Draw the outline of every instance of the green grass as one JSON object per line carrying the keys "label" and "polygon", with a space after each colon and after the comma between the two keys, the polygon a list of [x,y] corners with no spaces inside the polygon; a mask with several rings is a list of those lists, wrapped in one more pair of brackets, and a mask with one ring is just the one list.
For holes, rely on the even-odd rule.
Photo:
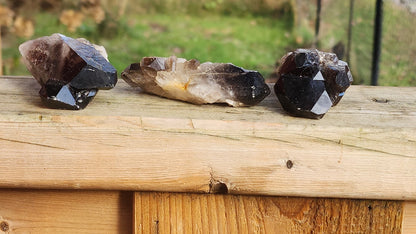
{"label": "green grass", "polygon": [[[104,45],[108,52],[110,61],[120,72],[131,63],[140,61],[144,56],[168,56],[173,55],[190,59],[194,58],[204,62],[229,62],[242,67],[260,71],[266,79],[275,70],[275,62],[290,50],[301,47],[309,47],[314,38],[314,3],[306,2],[296,3],[298,8],[308,10],[307,14],[297,13],[297,25],[294,25],[292,12],[267,10],[264,4],[257,5],[247,0],[240,2],[236,0],[205,0],[201,2],[190,0],[182,0],[185,5],[169,0],[145,0],[141,6],[130,7],[125,15],[116,21],[117,3],[113,1],[114,12],[110,12],[105,22],[100,25],[88,20],[74,33],[68,32],[67,28],[59,22],[57,13],[34,13],[35,27],[35,38],[59,32],[72,37],[84,37],[97,44]],[[416,44],[413,39],[416,34],[416,16],[385,0],[382,48],[379,85],[402,86],[416,86]],[[354,23],[350,67],[353,73],[355,84],[370,84],[373,34],[373,24],[375,3],[371,1],[355,1]],[[347,30],[349,1],[334,0],[326,2],[323,7],[319,45],[319,50],[328,51],[340,40],[347,46]],[[8,35],[3,39],[3,57],[6,75],[22,75],[29,74],[21,61],[17,48],[24,40]]]}
{"label": "green grass", "polygon": [[[270,18],[250,16],[242,18],[235,16],[227,16],[213,15],[200,17],[188,15],[143,14],[119,21],[112,32],[106,32],[107,37],[100,37],[97,32],[99,26],[87,22],[74,33],[69,33],[66,28],[57,21],[56,16],[47,13],[37,14],[36,23],[36,32],[33,38],[58,32],[74,37],[85,37],[93,42],[105,46],[108,53],[110,61],[120,73],[130,63],[139,62],[142,57],[149,56],[169,56],[174,55],[188,59],[195,58],[203,62],[207,61],[218,62],[229,62],[247,69],[259,70],[266,78],[273,70],[276,59],[284,53],[284,48],[288,46],[291,40],[286,37],[290,29],[283,21]],[[17,75],[28,74],[21,64],[6,72]],[[17,42],[15,47],[9,48],[5,56],[14,56],[11,50],[17,50]]]}

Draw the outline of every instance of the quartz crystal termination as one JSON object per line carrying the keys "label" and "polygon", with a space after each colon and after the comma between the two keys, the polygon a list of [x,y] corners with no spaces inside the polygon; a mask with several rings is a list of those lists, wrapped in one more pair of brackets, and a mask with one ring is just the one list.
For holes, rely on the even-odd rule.
{"label": "quartz crystal termination", "polygon": [[127,67],[121,75],[123,79],[133,87],[139,87],[145,92],[165,97],[167,98],[180,100],[196,104],[226,103],[231,106],[237,107],[242,106],[251,106],[257,104],[270,94],[270,90],[260,73],[244,69],[228,63],[215,63],[207,62],[202,64],[195,59],[189,60],[172,56],[167,58],[163,57],[146,57],[142,59],[140,63],[134,63]]}
{"label": "quartz crystal termination", "polygon": [[349,87],[353,80],[350,70],[347,63],[338,59],[335,54],[322,52],[315,49],[298,49],[287,54],[281,59],[281,64],[277,71],[277,75],[278,79],[274,87],[277,96],[282,106],[290,115],[308,118],[318,119],[322,118],[331,107],[337,105],[340,100],[344,95],[345,91]]}
{"label": "quartz crystal termination", "polygon": [[23,43],[19,46],[19,50],[22,55],[24,63],[28,69],[41,86],[39,93],[44,103],[48,106],[52,108],[68,109],[77,110],[85,108],[97,93],[99,89],[111,89],[117,84],[117,71],[109,62],[104,47],[95,45],[84,39],[75,39],[59,34],[54,34]]}

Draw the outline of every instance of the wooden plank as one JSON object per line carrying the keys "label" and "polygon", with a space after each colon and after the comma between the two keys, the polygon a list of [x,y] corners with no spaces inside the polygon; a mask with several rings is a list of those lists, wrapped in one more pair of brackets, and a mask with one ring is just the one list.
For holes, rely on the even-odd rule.
{"label": "wooden plank", "polygon": [[132,233],[132,210],[133,194],[129,192],[95,191],[83,191],[33,190],[8,190],[2,189],[0,193],[0,233]]}
{"label": "wooden plank", "polygon": [[218,105],[199,106],[143,94],[120,81],[115,90],[101,91],[89,106],[83,111],[54,110],[43,107],[37,93],[39,87],[32,78],[0,78],[0,175],[0,187],[22,188],[61,188],[183,192],[226,192],[234,194],[256,194],[290,196],[360,198],[408,200],[416,200],[416,121],[416,88],[378,87],[352,86],[339,105],[332,109],[321,121],[291,117],[284,113],[273,93],[258,106],[247,108],[235,108]]}
{"label": "wooden plank", "polygon": [[407,201],[408,202],[404,202],[403,213],[403,225],[402,232],[403,234],[410,233],[416,233],[416,203],[415,201],[411,202]]}
{"label": "wooden plank", "polygon": [[310,198],[293,198],[257,196],[172,193],[160,193],[138,192],[134,195],[135,209],[134,213],[135,217],[135,233],[277,233],[400,233],[403,213],[402,202],[393,201]]}

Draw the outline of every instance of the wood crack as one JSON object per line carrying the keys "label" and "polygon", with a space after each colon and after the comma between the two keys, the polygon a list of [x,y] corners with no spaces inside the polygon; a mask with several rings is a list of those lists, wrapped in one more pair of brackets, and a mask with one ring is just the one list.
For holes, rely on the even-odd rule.
{"label": "wood crack", "polygon": [[16,143],[26,144],[38,146],[49,148],[65,150],[67,149],[59,147],[48,145],[42,144],[30,142],[16,140],[4,138],[0,138],[0,140]]}
{"label": "wood crack", "polygon": [[[83,139],[70,137],[65,137],[66,139],[73,140],[81,142],[85,142],[92,143],[100,145],[111,146],[121,148],[125,147],[123,145],[109,144],[95,141]],[[119,134],[118,134],[116,135],[121,135]],[[126,136],[128,136],[127,134]]]}
{"label": "wood crack", "polygon": [[236,141],[240,141],[240,139],[238,138],[231,137],[227,136],[212,134],[205,133],[199,132],[184,131],[178,130],[171,130],[155,129],[143,128],[144,131],[161,132],[171,133],[176,134],[189,134],[205,136],[213,137],[230,140]]}
{"label": "wood crack", "polygon": [[296,144],[296,143],[280,139],[276,138],[263,137],[259,136],[250,135],[246,135],[244,136],[248,137],[261,140],[267,140],[279,142],[284,143],[295,146],[297,148],[302,148],[300,147]]}
{"label": "wood crack", "polygon": [[373,152],[385,154],[397,156],[407,158],[416,159],[416,157],[407,155],[392,153],[380,150],[373,149],[365,147],[354,145],[349,144],[341,143],[339,141],[322,138],[308,135],[301,135],[304,136],[322,141],[323,141],[339,145],[341,145],[357,149]]}

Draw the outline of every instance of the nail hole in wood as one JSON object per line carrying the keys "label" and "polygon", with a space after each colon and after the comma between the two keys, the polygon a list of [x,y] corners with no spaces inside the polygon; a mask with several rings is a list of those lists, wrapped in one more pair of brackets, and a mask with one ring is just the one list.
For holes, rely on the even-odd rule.
{"label": "nail hole in wood", "polygon": [[155,220],[154,222],[155,224],[155,228],[156,232],[154,233],[159,233],[159,220]]}
{"label": "nail hole in wood", "polygon": [[287,168],[290,169],[293,167],[294,163],[290,160],[289,159],[286,163]]}
{"label": "nail hole in wood", "polygon": [[228,192],[228,188],[226,184],[222,182],[217,181],[210,183],[210,193],[223,194],[227,194]]}
{"label": "nail hole in wood", "polygon": [[387,103],[390,101],[388,99],[384,98],[372,98],[372,101],[378,103]]}
{"label": "nail hole in wood", "polygon": [[7,222],[3,221],[0,223],[0,230],[4,232],[10,231],[9,230],[9,224]]}

